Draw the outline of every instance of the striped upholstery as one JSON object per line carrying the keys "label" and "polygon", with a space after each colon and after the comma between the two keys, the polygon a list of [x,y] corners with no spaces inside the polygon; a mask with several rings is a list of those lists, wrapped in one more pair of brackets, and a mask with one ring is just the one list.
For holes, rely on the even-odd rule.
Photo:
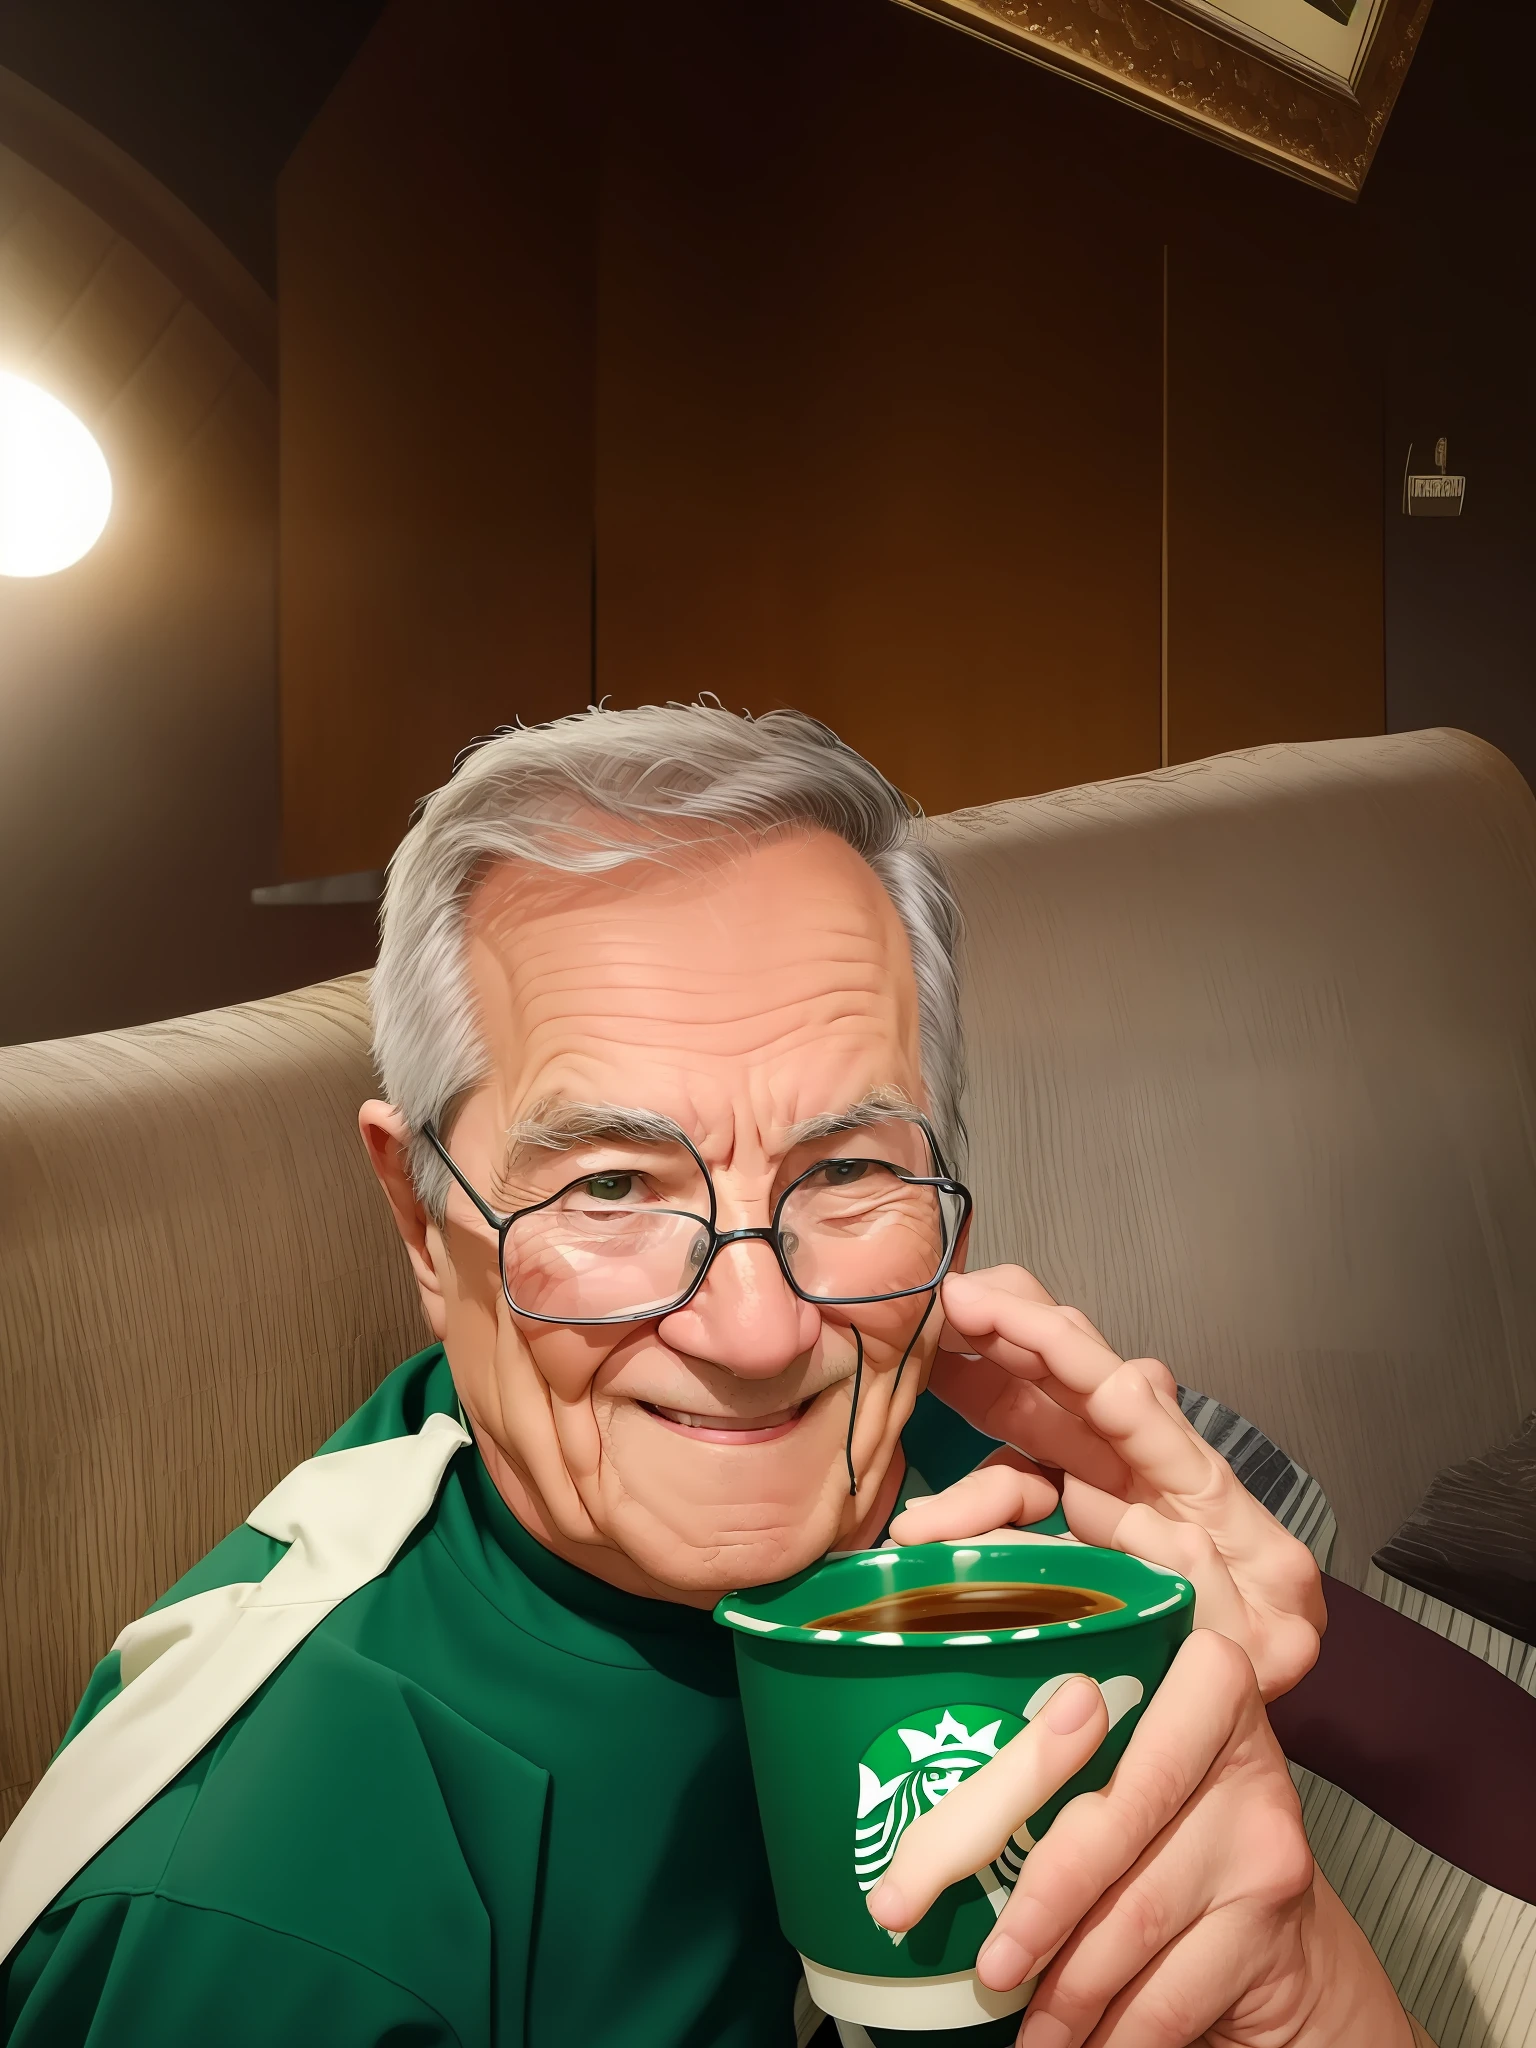
{"label": "striped upholstery", "polygon": [[[1508,1897],[1432,1855],[1347,1794],[1304,1771],[1293,1770],[1316,1861],[1374,1946],[1406,2006],[1440,2048],[1527,2048],[1536,2038],[1536,1906]],[[1366,1588],[1400,1612],[1469,1649],[1532,1693],[1536,1693],[1536,1651],[1374,1570]]]}
{"label": "striped upholstery", "polygon": [[[1525,2048],[1536,2039],[1536,1907],[1497,1891],[1431,1854],[1350,1795],[1297,1766],[1292,1769],[1316,1863],[1372,1942],[1404,2004],[1438,2048]],[[1320,1486],[1252,1424],[1208,1397],[1181,1389],[1180,1406],[1260,1501],[1327,1566],[1334,1536],[1334,1518]],[[1372,1569],[1365,1589],[1385,1604],[1460,1645],[1536,1696],[1536,1650]]]}
{"label": "striped upholstery", "polygon": [[1274,1444],[1256,1426],[1208,1396],[1180,1388],[1180,1406],[1194,1428],[1227,1462],[1244,1485],[1287,1529],[1311,1550],[1321,1570],[1329,1570],[1336,1537],[1336,1520],[1322,1486]]}

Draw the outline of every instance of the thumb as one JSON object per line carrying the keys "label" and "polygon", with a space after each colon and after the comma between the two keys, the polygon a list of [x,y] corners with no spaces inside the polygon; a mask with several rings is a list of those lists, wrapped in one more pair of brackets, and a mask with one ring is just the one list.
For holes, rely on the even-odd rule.
{"label": "thumb", "polygon": [[915,1498],[891,1523],[889,1534],[900,1545],[974,1538],[1011,1525],[1025,1525],[1042,1520],[1051,1513],[1058,1501],[1058,1491],[1039,1471],[1012,1452],[1003,1452],[939,1493]]}

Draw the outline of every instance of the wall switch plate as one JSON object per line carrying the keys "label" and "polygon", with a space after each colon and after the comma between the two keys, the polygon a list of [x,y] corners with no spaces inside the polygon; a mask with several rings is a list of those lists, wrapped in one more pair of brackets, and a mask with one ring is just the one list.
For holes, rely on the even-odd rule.
{"label": "wall switch plate", "polygon": [[1411,443],[1405,465],[1403,501],[1402,510],[1409,516],[1460,516],[1465,499],[1466,475],[1447,473],[1447,439],[1442,435],[1436,442],[1435,453],[1436,470],[1429,472],[1413,473],[1411,467],[1413,450]]}

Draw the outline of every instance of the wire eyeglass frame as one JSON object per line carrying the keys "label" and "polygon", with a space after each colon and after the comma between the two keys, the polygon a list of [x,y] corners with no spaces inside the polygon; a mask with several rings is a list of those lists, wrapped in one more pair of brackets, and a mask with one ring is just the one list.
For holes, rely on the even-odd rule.
{"label": "wire eyeglass frame", "polygon": [[[699,1169],[708,1198],[708,1217],[677,1210],[707,1231],[707,1249],[690,1284],[673,1300],[644,1309],[600,1316],[549,1315],[523,1307],[513,1298],[507,1272],[506,1247],[508,1235],[519,1220],[547,1209],[594,1177],[591,1173],[578,1176],[545,1199],[508,1213],[496,1211],[466,1178],[430,1120],[421,1127],[424,1136],[484,1221],[497,1232],[497,1258],[504,1296],[513,1314],[546,1323],[581,1327],[649,1322],[681,1310],[696,1296],[721,1249],[734,1243],[761,1241],[770,1245],[784,1280],[798,1298],[818,1307],[847,1307],[906,1298],[936,1290],[948,1274],[974,1206],[969,1188],[945,1171],[942,1153],[926,1117],[911,1118],[923,1132],[937,1171],[931,1175],[916,1175],[888,1160],[838,1156],[816,1160],[783,1190],[775,1204],[771,1224],[722,1232],[717,1229],[718,1204],[713,1178],[694,1144],[680,1131],[675,1141],[685,1147]],[[881,1165],[909,1185],[933,1189],[936,1199],[948,1195],[960,1201],[959,1217],[948,1234],[938,1270],[918,1284],[882,1292],[835,1297],[811,1293],[796,1282],[785,1251],[779,1220],[789,1199],[802,1184],[832,1165]]]}

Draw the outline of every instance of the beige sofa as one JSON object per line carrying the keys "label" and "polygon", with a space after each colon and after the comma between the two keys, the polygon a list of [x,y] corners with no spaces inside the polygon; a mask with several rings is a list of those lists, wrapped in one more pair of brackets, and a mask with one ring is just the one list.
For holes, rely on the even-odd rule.
{"label": "beige sofa", "polygon": [[[1444,731],[1256,751],[940,818],[927,828],[952,870],[967,919],[968,1114],[981,1261],[1018,1259],[1095,1318],[1119,1348],[1154,1354],[1267,1429],[1323,1481],[1339,1519],[1334,1569],[1356,1580],[1439,1467],[1508,1437],[1536,1400],[1536,801],[1508,761],[1468,735]],[[0,1050],[0,1370],[5,1374],[0,1819],[9,1820],[42,1770],[92,1663],[117,1632],[333,1427],[425,1331],[355,1131],[356,1104],[371,1090],[364,976],[263,1002],[95,1037]]]}

